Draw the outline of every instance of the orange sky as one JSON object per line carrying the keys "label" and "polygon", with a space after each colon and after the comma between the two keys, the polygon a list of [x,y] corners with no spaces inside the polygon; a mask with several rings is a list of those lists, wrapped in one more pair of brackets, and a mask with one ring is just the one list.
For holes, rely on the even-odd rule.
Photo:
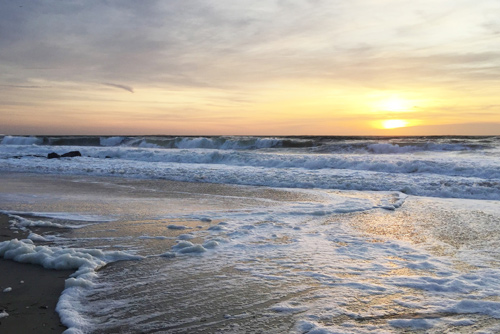
{"label": "orange sky", "polygon": [[500,10],[499,1],[405,1],[385,0],[321,1],[187,1],[178,2],[111,2],[89,1],[84,3],[41,1],[20,7],[16,2],[0,2],[0,134],[167,134],[344,135],[483,135],[500,134],[500,25],[496,15]]}

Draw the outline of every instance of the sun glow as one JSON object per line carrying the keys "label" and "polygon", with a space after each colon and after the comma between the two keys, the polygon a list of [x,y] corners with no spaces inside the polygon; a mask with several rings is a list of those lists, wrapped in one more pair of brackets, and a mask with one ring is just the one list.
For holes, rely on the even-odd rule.
{"label": "sun glow", "polygon": [[414,102],[410,100],[395,95],[383,98],[373,104],[375,111],[382,112],[411,112],[414,106]]}
{"label": "sun glow", "polygon": [[396,119],[392,119],[390,120],[386,120],[381,123],[383,128],[386,129],[391,129],[405,127],[409,124],[409,122],[405,120]]}

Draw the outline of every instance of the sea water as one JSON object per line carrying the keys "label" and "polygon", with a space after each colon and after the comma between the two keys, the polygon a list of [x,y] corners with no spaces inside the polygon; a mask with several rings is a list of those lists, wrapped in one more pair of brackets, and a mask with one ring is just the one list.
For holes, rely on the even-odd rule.
{"label": "sea water", "polygon": [[[0,210],[10,215],[12,228],[28,231],[28,239],[0,242],[0,256],[57,269],[74,268],[75,274],[69,280],[56,308],[69,333],[384,333],[415,332],[494,333],[500,330],[500,138],[496,137],[147,137],[24,137],[4,136],[0,146]],[[48,152],[64,153],[78,149],[83,157],[47,159]]]}

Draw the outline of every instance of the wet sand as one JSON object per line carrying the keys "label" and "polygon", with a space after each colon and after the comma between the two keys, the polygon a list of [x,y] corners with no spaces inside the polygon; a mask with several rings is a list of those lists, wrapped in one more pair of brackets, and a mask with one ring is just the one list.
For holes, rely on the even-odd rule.
{"label": "wet sand", "polygon": [[[67,328],[61,324],[58,314],[54,311],[60,295],[64,288],[64,281],[73,271],[63,271],[49,270],[37,265],[24,264],[0,258],[0,313],[7,312],[9,316],[0,318],[0,333],[4,334],[33,333],[43,334],[50,333],[61,333]],[[0,242],[16,238],[21,239],[27,236],[21,233],[16,234],[9,227],[7,215],[0,214]],[[11,292],[2,292],[7,288],[11,288]]]}
{"label": "wet sand", "polygon": [[[495,288],[495,284],[482,288],[468,273],[480,272],[477,259],[469,261],[469,249],[482,256],[495,247],[500,235],[500,221],[497,202],[424,198],[411,196],[400,209],[392,211],[380,209],[321,217],[315,219],[298,232],[283,229],[282,224],[263,226],[268,221],[250,222],[261,238],[240,243],[249,248],[257,245],[268,252],[293,240],[300,252],[249,253],[243,257],[210,256],[211,262],[164,257],[152,257],[139,261],[112,262],[99,276],[97,283],[121,282],[95,293],[87,299],[92,308],[87,314],[90,318],[99,319],[110,312],[109,302],[118,300],[111,311],[118,315],[95,333],[126,333],[162,331],[171,333],[258,332],[290,332],[303,314],[326,314],[330,317],[320,319],[319,326],[338,328],[344,324],[360,331],[367,326],[386,328],[393,333],[423,333],[424,329],[412,324],[441,322],[432,332],[466,333],[479,329],[494,333],[499,320],[484,313],[448,312],[445,306],[457,304],[473,295],[450,287],[448,291],[433,293],[416,286],[430,277],[471,285],[487,307],[493,301],[484,291]],[[187,226],[189,230],[201,231],[219,223],[205,211],[223,208],[225,212],[245,208],[250,212],[285,201],[314,201],[315,196],[272,189],[150,180],[19,174],[2,175],[4,196],[0,195],[3,210],[31,213],[60,212],[126,217],[69,231],[72,240],[85,239],[84,248],[102,248],[109,245],[109,238],[125,238],[114,244],[124,249],[139,249],[145,255],[162,253],[170,249],[175,238],[187,231],[165,228],[170,224]],[[31,318],[44,319],[37,312],[45,311],[57,315],[53,311],[64,282],[64,274],[24,264],[24,267],[41,270],[25,277],[60,274],[60,290],[52,294],[54,304],[45,309],[42,304],[21,304],[22,297],[14,295],[21,279],[27,282],[27,278],[15,278],[10,284],[14,291],[0,295],[0,310],[5,307],[2,297],[11,295],[27,320],[18,320],[8,308],[11,317],[0,319],[3,325],[8,320],[15,324],[7,330],[0,326],[0,333],[61,333],[65,328],[42,323],[34,324]],[[197,219],[190,221],[168,221],[169,216],[183,217],[186,212]],[[409,327],[402,328],[387,324],[396,321],[410,323]],[[407,306],[396,301],[410,297],[415,306]],[[363,257],[358,253],[371,251],[380,255]],[[251,273],[276,275],[262,279]],[[19,234],[6,235],[5,239],[20,238]],[[498,261],[486,266],[496,271]],[[466,326],[458,323],[465,320],[474,325]],[[36,286],[35,293],[47,290]],[[427,311],[427,305],[441,305],[433,308]],[[436,268],[427,270],[427,262]],[[440,261],[438,257],[446,257],[446,263]],[[0,280],[5,269],[0,267]],[[0,235],[14,232],[2,230]],[[200,218],[214,219],[208,223]],[[338,249],[341,256],[333,257]],[[301,307],[306,311],[292,311]],[[6,220],[0,226],[8,227]],[[25,272],[14,268],[13,272]]]}

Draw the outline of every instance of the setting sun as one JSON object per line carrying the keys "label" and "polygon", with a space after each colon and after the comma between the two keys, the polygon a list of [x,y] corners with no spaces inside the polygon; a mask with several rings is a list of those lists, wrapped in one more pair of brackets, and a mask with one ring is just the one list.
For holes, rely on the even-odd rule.
{"label": "setting sun", "polygon": [[391,129],[403,127],[407,126],[409,123],[408,121],[396,119],[392,119],[390,120],[382,121],[382,127],[385,129]]}

